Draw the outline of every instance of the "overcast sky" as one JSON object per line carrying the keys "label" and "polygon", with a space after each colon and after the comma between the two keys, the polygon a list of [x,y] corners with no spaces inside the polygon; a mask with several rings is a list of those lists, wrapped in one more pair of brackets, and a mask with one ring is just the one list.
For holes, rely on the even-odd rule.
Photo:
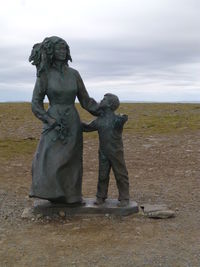
{"label": "overcast sky", "polygon": [[79,71],[90,95],[98,100],[108,91],[117,94],[121,100],[138,101],[200,101],[200,0],[69,0],[0,0],[1,5],[0,12],[0,101],[30,101],[35,80],[36,69],[27,61],[33,45],[48,36],[59,36],[66,40],[70,47],[73,62],[69,65]]}

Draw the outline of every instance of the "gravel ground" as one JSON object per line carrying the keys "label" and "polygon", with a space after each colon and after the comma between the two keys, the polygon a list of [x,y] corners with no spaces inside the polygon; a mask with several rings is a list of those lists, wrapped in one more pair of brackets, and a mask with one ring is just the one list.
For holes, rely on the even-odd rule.
{"label": "gravel ground", "polygon": [[[139,214],[126,217],[114,217],[110,216],[96,217],[68,217],[64,218],[58,217],[54,218],[22,219],[21,215],[25,207],[29,207],[33,203],[27,196],[29,191],[31,180],[30,170],[33,153],[26,155],[17,155],[9,159],[1,158],[0,175],[0,267],[17,266],[57,266],[61,267],[72,266],[98,266],[167,267],[200,267],[200,196],[199,192],[200,184],[200,131],[186,132],[188,133],[151,135],[146,136],[129,134],[124,134],[124,143],[127,167],[129,172],[131,197],[140,205],[144,203],[155,204],[165,204],[176,212],[176,217],[169,219],[150,219]],[[98,160],[97,156],[98,144],[97,138],[84,141],[84,162],[83,195],[87,197],[94,197],[96,189],[97,179]],[[109,197],[117,198],[117,191],[113,175],[112,174],[109,191]]]}

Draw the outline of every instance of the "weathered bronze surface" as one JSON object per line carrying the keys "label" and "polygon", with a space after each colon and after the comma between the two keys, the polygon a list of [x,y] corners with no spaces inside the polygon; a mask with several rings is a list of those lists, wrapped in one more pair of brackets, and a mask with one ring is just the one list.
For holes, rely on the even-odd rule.
{"label": "weathered bronze surface", "polygon": [[[75,98],[77,97],[82,107],[94,115],[97,115],[98,105],[94,99],[90,98],[79,73],[68,66],[68,60],[72,61],[69,47],[63,39],[54,36],[46,38],[42,43],[34,44],[29,61],[36,66],[37,72],[37,78],[32,98],[32,110],[36,117],[42,121],[44,126],[35,156],[33,160],[32,171],[32,183],[30,197],[35,197],[49,200],[56,203],[81,203],[82,199],[82,154],[83,148],[82,127],[78,113],[75,107]],[[49,101],[49,108],[46,112],[43,103],[45,96],[47,96]]]}
{"label": "weathered bronze surface", "polygon": [[122,135],[123,128],[124,124],[128,119],[128,115],[117,115],[113,112],[119,107],[119,100],[117,96],[112,94],[107,93],[104,97],[100,104],[101,114],[94,120],[90,124],[83,123],[83,130],[87,132],[92,131],[98,131],[99,137],[99,171],[97,192],[96,197],[97,197],[96,204],[99,205],[103,204],[107,197],[109,181],[109,175],[112,167],[115,177],[119,193],[119,206],[123,207],[128,205],[129,201],[129,183],[128,174],[125,163],[124,157]]}
{"label": "weathered bronze surface", "polygon": [[106,215],[104,214],[110,215],[125,216],[136,213],[140,210],[139,209],[137,203],[133,201],[130,201],[128,205],[125,207],[118,207],[118,201],[115,199],[109,199],[105,201],[103,205],[99,206],[95,205],[94,202],[95,200],[91,198],[86,198],[84,199],[85,205],[73,206],[68,205],[64,204],[56,204],[56,205],[45,200],[35,200],[34,203],[33,207],[29,210],[29,216],[32,217],[39,215],[43,217],[43,216],[47,216],[54,217],[52,216],[61,214],[63,216],[61,217],[76,215],[80,216],[89,215]]}

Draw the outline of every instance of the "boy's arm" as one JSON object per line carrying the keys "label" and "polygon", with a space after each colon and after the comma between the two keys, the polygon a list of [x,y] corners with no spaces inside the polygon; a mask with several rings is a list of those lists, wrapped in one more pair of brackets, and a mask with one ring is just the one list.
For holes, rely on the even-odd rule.
{"label": "boy's arm", "polygon": [[82,122],[82,128],[84,132],[89,132],[98,130],[97,125],[97,120],[94,120],[89,123]]}
{"label": "boy's arm", "polygon": [[121,114],[120,116],[123,123],[124,124],[128,119],[128,115],[124,114]]}
{"label": "boy's arm", "polygon": [[119,128],[123,128],[124,125],[128,119],[128,115],[124,114],[121,114],[117,116],[115,123],[115,127],[119,129]]}

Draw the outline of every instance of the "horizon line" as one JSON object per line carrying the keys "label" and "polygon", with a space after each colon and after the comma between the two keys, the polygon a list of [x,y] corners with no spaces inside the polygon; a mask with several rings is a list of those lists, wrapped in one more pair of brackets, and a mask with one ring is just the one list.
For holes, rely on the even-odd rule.
{"label": "horizon line", "polygon": [[[120,103],[124,103],[125,105],[125,103],[129,104],[134,103],[153,103],[157,104],[161,103],[166,104],[164,103],[168,104],[172,104],[181,103],[179,104],[183,103],[188,104],[186,103],[191,104],[200,104],[200,101],[183,101],[185,100],[181,101],[133,101],[127,100],[124,100],[120,101]],[[10,104],[8,103],[31,103],[31,101],[0,101],[0,104],[6,103]],[[49,103],[48,101],[44,101],[44,103]],[[76,105],[77,103],[81,104],[77,101],[75,101]],[[97,102],[98,104],[98,101]]]}

